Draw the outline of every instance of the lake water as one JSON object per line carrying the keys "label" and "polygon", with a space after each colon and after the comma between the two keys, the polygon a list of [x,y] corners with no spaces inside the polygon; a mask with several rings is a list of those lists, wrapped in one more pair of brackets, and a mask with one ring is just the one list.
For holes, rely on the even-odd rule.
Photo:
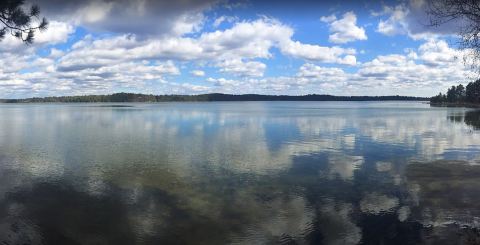
{"label": "lake water", "polygon": [[196,103],[122,104],[0,104],[0,244],[325,244],[480,244],[480,111],[461,108],[432,108],[423,102],[213,102]]}

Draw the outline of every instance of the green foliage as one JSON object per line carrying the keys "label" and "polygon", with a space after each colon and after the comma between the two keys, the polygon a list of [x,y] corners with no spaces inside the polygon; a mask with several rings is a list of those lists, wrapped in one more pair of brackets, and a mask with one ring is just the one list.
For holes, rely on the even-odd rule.
{"label": "green foliage", "polygon": [[472,82],[467,85],[466,88],[466,100],[471,103],[480,103],[480,79],[476,81],[472,83]]}
{"label": "green foliage", "polygon": [[413,100],[422,101],[427,100],[426,98],[402,96],[345,96],[317,95],[315,94],[299,96],[275,95],[265,95],[251,94],[237,95],[214,93],[210,94],[190,95],[152,95],[128,93],[117,93],[109,95],[95,95],[73,96],[52,97],[20,99],[0,100],[0,102],[9,103],[49,103],[90,102],[179,102],[188,101],[192,102],[201,101],[378,101],[393,100],[397,101],[406,100]]}
{"label": "green foliage", "polygon": [[430,102],[433,103],[437,104],[438,103],[444,103],[448,100],[447,99],[446,95],[445,95],[441,93],[438,94],[438,95],[431,97]]}
{"label": "green foliage", "polygon": [[480,103],[480,79],[474,82],[470,82],[465,88],[463,85],[453,86],[447,90],[446,94],[439,93],[437,96],[431,97],[430,102],[435,104],[452,103],[459,103],[457,104],[466,103],[472,103],[476,104]]}
{"label": "green foliage", "polygon": [[[47,19],[39,17],[40,11],[39,7],[33,4],[28,11],[21,7],[24,5],[24,0],[2,0],[0,3],[0,40],[2,40],[7,32],[24,42],[29,44],[33,42],[36,29],[41,31],[46,29],[48,25]],[[38,26],[32,27],[32,21],[37,21],[39,22]]]}

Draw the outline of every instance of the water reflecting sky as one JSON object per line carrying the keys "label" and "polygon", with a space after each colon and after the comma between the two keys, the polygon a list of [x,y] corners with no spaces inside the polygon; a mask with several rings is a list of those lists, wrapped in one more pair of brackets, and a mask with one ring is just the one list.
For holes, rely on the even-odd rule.
{"label": "water reflecting sky", "polygon": [[0,104],[0,244],[335,244],[478,244],[480,238],[480,112],[471,109],[455,108],[432,108],[421,102],[216,102],[212,103],[179,103],[137,104],[121,107],[100,104]]}

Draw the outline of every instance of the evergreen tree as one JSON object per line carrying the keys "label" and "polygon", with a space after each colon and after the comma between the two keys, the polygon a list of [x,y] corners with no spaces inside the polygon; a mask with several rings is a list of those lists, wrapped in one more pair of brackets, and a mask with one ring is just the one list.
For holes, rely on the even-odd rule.
{"label": "evergreen tree", "polygon": [[466,101],[472,103],[480,103],[480,79],[476,81],[469,83],[466,87]]}
{"label": "evergreen tree", "polygon": [[[39,29],[41,31],[47,29],[48,23],[45,18],[40,19],[39,15],[41,11],[37,5],[32,5],[28,11],[23,8],[24,0],[0,0],[0,40],[2,40],[5,36],[8,33],[28,44],[32,43],[34,39],[35,31]],[[34,21],[38,21],[38,25],[32,26]]]}
{"label": "evergreen tree", "polygon": [[456,87],[454,86],[452,86],[452,87],[448,89],[446,97],[447,97],[447,102],[448,102],[452,103],[457,101],[456,91]]}

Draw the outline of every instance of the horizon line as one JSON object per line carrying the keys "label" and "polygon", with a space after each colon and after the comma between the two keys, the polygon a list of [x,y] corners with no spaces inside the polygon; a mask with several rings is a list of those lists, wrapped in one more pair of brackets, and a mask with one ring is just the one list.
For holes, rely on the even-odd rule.
{"label": "horizon line", "polygon": [[431,97],[412,96],[404,95],[342,95],[320,94],[315,94],[291,95],[281,94],[277,95],[273,94],[258,94],[254,93],[240,94],[216,93],[210,93],[188,94],[151,94],[143,93],[121,92],[106,94],[94,94],[72,95],[61,95],[51,96],[35,97],[13,98],[0,98],[0,102],[16,101],[29,100],[42,100],[52,98],[70,98],[87,97],[91,96],[95,97],[108,96],[122,95],[133,96],[143,96],[166,97],[174,97],[178,96],[183,97],[190,97],[213,96],[242,97],[252,96],[265,97],[281,98],[280,97],[288,98],[303,97],[320,97],[343,98],[376,98],[397,97],[415,99],[415,100],[430,99]]}

